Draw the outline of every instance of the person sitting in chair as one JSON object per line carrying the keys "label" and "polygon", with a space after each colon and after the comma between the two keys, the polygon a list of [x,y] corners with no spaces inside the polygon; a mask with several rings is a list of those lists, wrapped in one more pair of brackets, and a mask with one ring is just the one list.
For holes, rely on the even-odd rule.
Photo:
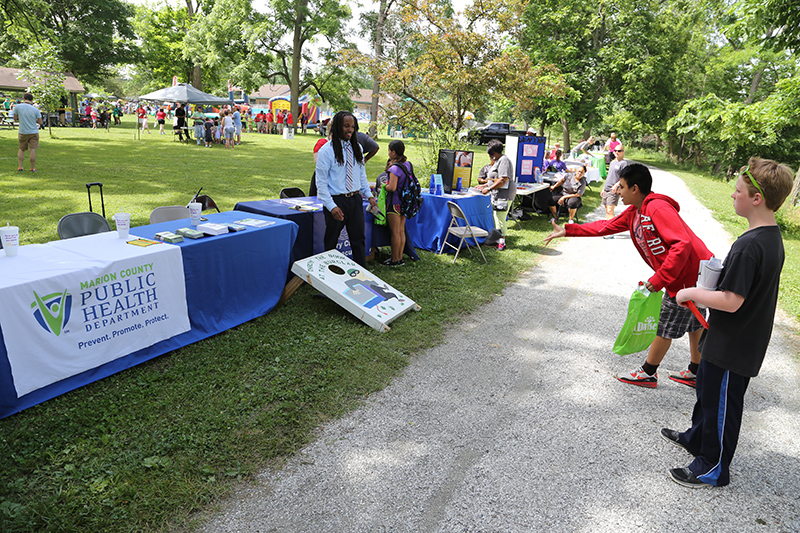
{"label": "person sitting in chair", "polygon": [[568,224],[573,224],[578,208],[582,207],[582,202],[581,198],[585,191],[587,184],[585,177],[587,170],[585,165],[576,169],[574,173],[567,173],[566,176],[551,186],[552,195],[549,201],[549,208],[554,220],[558,220],[558,211],[560,207],[566,205],[568,209],[569,219]]}

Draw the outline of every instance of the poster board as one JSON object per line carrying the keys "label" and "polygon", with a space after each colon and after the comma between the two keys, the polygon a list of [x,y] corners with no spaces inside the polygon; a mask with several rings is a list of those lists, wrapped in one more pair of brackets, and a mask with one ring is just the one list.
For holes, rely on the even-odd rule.
{"label": "poster board", "polygon": [[366,324],[380,332],[389,331],[388,323],[411,310],[419,311],[421,308],[415,302],[336,250],[330,250],[296,262],[292,267],[292,272]]}
{"label": "poster board", "polygon": [[462,183],[462,189],[469,188],[471,184],[472,169],[474,165],[474,152],[471,151],[440,149],[438,158],[437,171],[436,173],[442,175],[443,181],[444,193],[450,194],[456,187],[458,178],[461,177]]}
{"label": "poster board", "polygon": [[512,136],[506,136],[505,153],[511,160],[514,166],[516,178],[517,182],[526,183],[533,182],[535,173],[537,167],[541,171],[544,163],[545,143],[545,137],[531,136],[518,137]]}

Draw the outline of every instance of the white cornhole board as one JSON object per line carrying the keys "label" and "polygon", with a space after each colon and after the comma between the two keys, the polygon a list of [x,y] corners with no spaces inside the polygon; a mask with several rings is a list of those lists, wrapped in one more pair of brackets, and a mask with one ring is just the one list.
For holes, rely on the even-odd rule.
{"label": "white cornhole board", "polygon": [[332,250],[295,262],[292,267],[292,272],[375,330],[382,332],[390,330],[387,324],[410,310],[418,311],[422,309],[413,301],[340,252]]}
{"label": "white cornhole board", "polygon": [[283,134],[283,138],[286,139],[294,139],[294,132],[293,128],[289,127],[284,127]]}

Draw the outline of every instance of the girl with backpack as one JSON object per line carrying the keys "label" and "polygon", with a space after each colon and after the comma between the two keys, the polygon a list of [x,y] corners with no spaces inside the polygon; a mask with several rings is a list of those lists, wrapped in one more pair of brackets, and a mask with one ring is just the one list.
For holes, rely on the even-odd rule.
{"label": "girl with backpack", "polygon": [[411,165],[404,154],[405,148],[403,141],[399,140],[394,140],[389,143],[388,150],[389,159],[386,168],[388,175],[388,183],[384,186],[387,192],[386,207],[386,217],[391,235],[391,257],[381,264],[387,266],[404,266],[403,253],[406,243],[406,217],[402,214],[401,205],[401,193],[413,171]]}

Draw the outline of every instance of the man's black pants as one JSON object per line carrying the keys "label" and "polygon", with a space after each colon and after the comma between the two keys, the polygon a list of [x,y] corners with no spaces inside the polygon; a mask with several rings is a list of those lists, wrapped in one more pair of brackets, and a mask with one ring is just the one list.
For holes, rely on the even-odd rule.
{"label": "man's black pants", "polygon": [[325,251],[335,249],[342,229],[346,226],[354,261],[360,265],[366,268],[365,237],[365,223],[363,203],[360,193],[351,195],[333,195],[332,199],[344,214],[344,220],[340,221],[336,220],[327,208],[324,208],[324,215],[326,226],[324,240]]}

